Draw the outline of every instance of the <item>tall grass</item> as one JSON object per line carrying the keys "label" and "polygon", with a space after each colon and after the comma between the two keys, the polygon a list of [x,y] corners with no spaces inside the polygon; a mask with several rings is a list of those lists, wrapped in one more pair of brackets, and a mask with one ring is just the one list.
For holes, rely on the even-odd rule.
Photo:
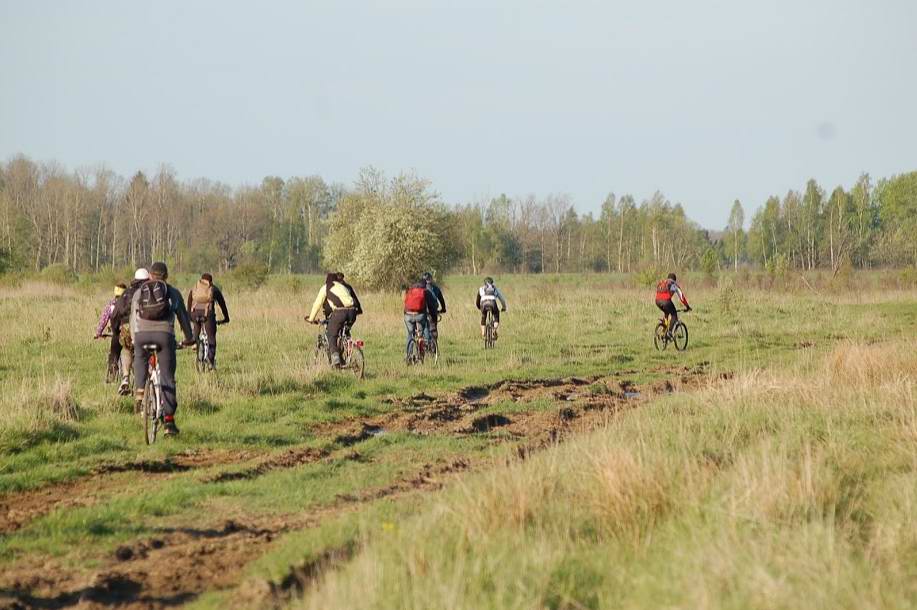
{"label": "tall grass", "polygon": [[904,338],[878,345],[843,343],[825,355],[802,357],[797,367],[780,370],[750,370],[731,379],[714,382],[694,395],[676,396],[612,420],[607,429],[554,449],[529,461],[494,470],[457,485],[393,529],[371,540],[349,565],[329,573],[299,605],[304,608],[387,607],[426,608],[914,608],[917,601],[917,342]]}

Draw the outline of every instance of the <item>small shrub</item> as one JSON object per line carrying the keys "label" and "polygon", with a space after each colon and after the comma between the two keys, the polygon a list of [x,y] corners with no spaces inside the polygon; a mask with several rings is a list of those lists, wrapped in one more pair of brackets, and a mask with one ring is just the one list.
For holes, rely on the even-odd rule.
{"label": "small shrub", "polygon": [[251,263],[244,263],[232,271],[231,278],[233,282],[242,287],[254,290],[262,286],[268,278],[269,270],[267,266],[262,263],[253,262]]}
{"label": "small shrub", "polygon": [[734,285],[733,278],[728,275],[720,277],[718,284],[717,301],[720,308],[726,314],[731,314],[735,309],[736,304],[738,300],[738,292]]}
{"label": "small shrub", "polygon": [[47,266],[42,270],[40,275],[42,279],[53,284],[64,285],[68,285],[76,283],[78,279],[77,275],[72,269],[65,265],[60,263]]}
{"label": "small shrub", "polygon": [[647,267],[633,274],[632,278],[633,282],[636,287],[653,287],[660,278],[660,271],[654,267]]}

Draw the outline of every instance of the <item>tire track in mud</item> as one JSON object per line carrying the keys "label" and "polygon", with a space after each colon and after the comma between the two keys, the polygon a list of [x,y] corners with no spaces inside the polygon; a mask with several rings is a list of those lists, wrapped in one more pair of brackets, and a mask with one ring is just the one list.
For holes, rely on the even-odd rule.
{"label": "tire track in mud", "polygon": [[8,535],[40,517],[59,509],[94,505],[101,499],[136,486],[138,482],[138,477],[142,476],[144,482],[152,478],[167,478],[192,471],[251,459],[256,454],[250,451],[212,450],[198,450],[182,451],[162,460],[143,460],[131,462],[103,464],[96,467],[86,474],[70,480],[23,491],[10,493],[0,496],[0,535]]}
{"label": "tire track in mud", "polygon": [[[339,496],[329,504],[299,513],[266,519],[226,521],[206,529],[183,528],[159,530],[156,536],[119,548],[100,571],[91,576],[58,566],[22,565],[0,578],[0,608],[62,608],[77,605],[84,607],[161,608],[191,601],[204,592],[239,587],[239,577],[247,564],[264,554],[275,539],[288,532],[307,529],[378,500],[439,490],[456,474],[494,465],[493,459],[477,456],[426,465],[387,486]],[[498,442],[518,443],[514,459],[525,459],[530,454],[562,441],[571,434],[598,428],[618,411],[645,403],[656,395],[692,387],[707,377],[704,366],[678,370],[673,379],[637,386],[625,378],[631,371],[602,376],[528,380],[506,380],[491,385],[466,387],[454,393],[438,397],[419,394],[407,399],[388,399],[394,409],[389,413],[328,424],[315,430],[316,435],[334,439],[323,448],[298,448],[270,456],[241,471],[221,473],[204,482],[213,483],[254,478],[278,470],[327,459],[348,459],[341,451],[381,434],[396,432],[431,435],[490,435]],[[293,568],[281,582],[247,581],[240,592],[254,606],[276,605],[307,590],[325,572],[348,562],[357,549],[333,549],[312,561]],[[525,410],[526,403],[548,400],[554,407]],[[184,472],[199,465],[179,462],[169,473]],[[499,410],[503,403],[518,403],[522,408]],[[120,469],[144,472],[138,464]],[[210,465],[225,463],[215,459]]]}

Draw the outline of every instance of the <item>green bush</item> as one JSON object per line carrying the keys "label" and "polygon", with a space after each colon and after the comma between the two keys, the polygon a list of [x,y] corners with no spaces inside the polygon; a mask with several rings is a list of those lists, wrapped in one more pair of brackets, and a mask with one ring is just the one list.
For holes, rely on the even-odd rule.
{"label": "green bush", "polygon": [[661,277],[661,272],[654,267],[647,267],[633,274],[633,282],[636,287],[654,287]]}
{"label": "green bush", "polygon": [[231,272],[228,276],[233,284],[239,287],[251,289],[256,289],[262,286],[268,278],[269,272],[267,265],[257,262],[253,262],[240,265]]}
{"label": "green bush", "polygon": [[79,278],[75,272],[66,265],[58,263],[46,267],[42,270],[40,275],[41,279],[51,283],[62,285],[68,285],[76,283]]}

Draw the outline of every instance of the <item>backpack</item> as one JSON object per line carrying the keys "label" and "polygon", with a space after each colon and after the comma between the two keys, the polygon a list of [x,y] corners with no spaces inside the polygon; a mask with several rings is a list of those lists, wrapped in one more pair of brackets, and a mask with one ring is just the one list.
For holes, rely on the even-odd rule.
{"label": "backpack", "polygon": [[424,312],[426,309],[426,289],[419,287],[410,287],[405,296],[404,305],[405,311],[416,312]]}
{"label": "backpack", "polygon": [[192,316],[196,318],[208,318],[213,308],[214,292],[214,288],[212,284],[200,279],[192,290],[192,297],[193,301],[192,312]]}
{"label": "backpack", "polygon": [[671,290],[670,280],[666,279],[658,281],[656,288],[656,300],[670,300],[672,296],[672,288]]}
{"label": "backpack", "polygon": [[171,309],[171,304],[168,292],[168,286],[164,281],[158,280],[151,280],[146,282],[139,287],[139,293],[138,314],[141,319],[157,321],[166,319]]}
{"label": "backpack", "polygon": [[496,290],[495,285],[491,284],[485,284],[483,288],[484,294],[486,296],[493,296],[496,294]]}

